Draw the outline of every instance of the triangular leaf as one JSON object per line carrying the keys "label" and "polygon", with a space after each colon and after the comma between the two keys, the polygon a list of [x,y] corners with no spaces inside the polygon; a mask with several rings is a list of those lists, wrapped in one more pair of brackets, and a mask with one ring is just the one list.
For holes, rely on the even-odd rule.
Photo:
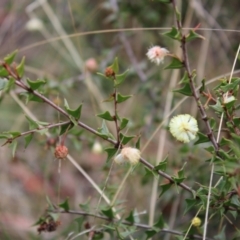
{"label": "triangular leaf", "polygon": [[193,40],[197,38],[200,38],[204,40],[206,39],[201,35],[198,34],[194,31],[192,30],[191,29],[189,33],[186,37],[186,42],[191,42],[189,41]]}
{"label": "triangular leaf", "polygon": [[0,66],[0,77],[5,77],[9,75],[8,71],[4,68],[5,67]]}
{"label": "triangular leaf", "polygon": [[117,95],[117,103],[120,103],[125,101],[131,97],[133,96],[131,95],[125,95],[127,96],[121,95],[119,92]]}
{"label": "triangular leaf", "polygon": [[173,183],[168,183],[166,184],[160,185],[161,191],[159,197],[160,198],[167,190],[171,188],[172,184]]}
{"label": "triangular leaf", "polygon": [[121,133],[120,134],[120,140],[123,145],[127,144],[130,140],[134,138],[136,136],[127,136]]}
{"label": "triangular leaf", "polygon": [[127,125],[129,121],[127,118],[122,118],[121,121],[120,126],[120,130],[124,129]]}
{"label": "triangular leaf", "polygon": [[114,121],[114,120],[110,113],[108,112],[110,111],[106,111],[106,112],[99,114],[97,116],[103,119],[110,121]]}
{"label": "triangular leaf", "polygon": [[182,88],[173,90],[173,92],[177,92],[187,96],[192,96],[192,91],[189,83],[186,83]]}
{"label": "triangular leaf", "polygon": [[33,133],[29,134],[28,135],[24,137],[25,141],[25,150],[27,148],[31,141],[33,137]]}
{"label": "triangular leaf", "polygon": [[118,150],[119,149],[114,148],[108,148],[103,150],[106,151],[108,155],[107,159],[107,163],[111,158],[112,160],[113,155],[114,157]]}
{"label": "triangular leaf", "polygon": [[64,106],[68,114],[77,120],[79,120],[81,115],[82,104],[80,105],[79,106],[77,109],[70,109],[68,103],[66,99],[64,99]]}
{"label": "triangular leaf", "polygon": [[181,35],[179,31],[178,31],[176,27],[172,27],[171,31],[169,32],[163,33],[163,35],[168,36],[168,37],[173,39],[176,40],[180,41],[181,39]]}
{"label": "triangular leaf", "polygon": [[111,219],[114,218],[114,214],[112,210],[112,208],[104,208],[100,210],[102,211],[101,212],[106,216]]}
{"label": "triangular leaf", "polygon": [[19,50],[15,50],[15,51],[7,55],[4,59],[5,63],[7,63],[9,65],[13,62],[16,55],[18,51]]}
{"label": "triangular leaf", "polygon": [[71,121],[70,123],[62,125],[61,124],[60,131],[59,136],[60,134],[60,136],[64,134],[65,132],[70,130],[70,129],[74,127],[74,125]]}
{"label": "triangular leaf", "polygon": [[22,78],[24,74],[24,67],[25,61],[25,57],[23,57],[20,64],[16,67],[16,71],[17,71],[19,77]]}
{"label": "triangular leaf", "polygon": [[123,83],[126,78],[127,74],[128,74],[128,70],[125,71],[125,72],[119,75],[116,75],[114,83],[114,87],[116,87],[120,85],[122,83]]}
{"label": "triangular leaf", "polygon": [[59,203],[59,207],[63,208],[66,212],[68,212],[70,208],[69,207],[68,199],[65,200],[65,201],[60,204]]}
{"label": "triangular leaf", "polygon": [[166,67],[163,69],[179,69],[183,67],[184,66],[182,61],[176,57],[174,57],[171,63]]}
{"label": "triangular leaf", "polygon": [[118,74],[119,70],[118,62],[118,58],[116,57],[114,60],[113,64],[110,66],[113,70],[115,74]]}
{"label": "triangular leaf", "polygon": [[34,81],[33,81],[27,78],[27,81],[29,86],[32,90],[36,90],[40,87],[46,83],[46,81],[44,80],[39,80],[41,79]]}
{"label": "triangular leaf", "polygon": [[198,137],[198,140],[193,144],[195,145],[203,143],[210,142],[209,138],[207,136],[200,132],[197,133]]}

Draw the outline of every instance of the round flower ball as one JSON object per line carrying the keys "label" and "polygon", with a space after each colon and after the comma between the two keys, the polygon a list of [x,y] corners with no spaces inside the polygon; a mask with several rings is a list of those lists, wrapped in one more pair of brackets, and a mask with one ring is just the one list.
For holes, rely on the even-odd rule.
{"label": "round flower ball", "polygon": [[195,118],[188,114],[182,114],[174,117],[170,120],[169,128],[172,135],[179,141],[184,142],[182,143],[187,143],[196,138],[196,135],[199,130],[198,127],[197,121]]}
{"label": "round flower ball", "polygon": [[199,227],[201,224],[201,219],[197,217],[194,217],[192,220],[192,225],[196,227]]}

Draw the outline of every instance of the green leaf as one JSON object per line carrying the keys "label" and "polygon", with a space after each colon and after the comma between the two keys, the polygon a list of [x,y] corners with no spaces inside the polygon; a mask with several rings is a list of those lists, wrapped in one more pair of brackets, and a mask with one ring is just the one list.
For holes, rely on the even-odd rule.
{"label": "green leaf", "polygon": [[109,138],[108,137],[113,139],[113,137],[111,133],[109,131],[106,125],[105,121],[103,121],[102,126],[103,127],[99,128],[98,129],[99,136],[100,136],[105,139]]}
{"label": "green leaf", "polygon": [[187,96],[192,96],[192,91],[189,83],[186,83],[182,88],[173,90],[173,92],[177,92]]}
{"label": "green leaf", "polygon": [[37,122],[38,121],[35,121],[28,116],[26,116],[26,118],[29,124],[29,129],[32,130],[38,128],[39,126]]}
{"label": "green leaf", "polygon": [[62,125],[61,124],[60,131],[59,135],[61,136],[62,135],[67,131],[68,131],[74,127],[74,125],[71,121],[70,123]]}
{"label": "green leaf", "polygon": [[11,142],[9,146],[12,151],[12,157],[15,157],[15,155],[18,143],[16,140],[12,142],[12,144]]}
{"label": "green leaf", "polygon": [[15,51],[7,55],[4,59],[5,63],[7,63],[9,65],[13,62],[18,51],[19,50],[15,50]]}
{"label": "green leaf", "polygon": [[171,31],[164,33],[162,34],[164,35],[175,40],[181,41],[181,35],[179,31],[178,31],[176,27],[172,27]]}
{"label": "green leaf", "polygon": [[197,133],[198,137],[198,140],[193,144],[195,145],[203,143],[210,142],[209,138],[207,136],[200,132]]}
{"label": "green leaf", "polygon": [[33,133],[29,134],[28,135],[24,137],[25,141],[25,150],[27,148],[33,137]]}
{"label": "green leaf", "polygon": [[25,61],[25,57],[23,57],[21,63],[16,67],[16,71],[17,71],[19,77],[22,78],[24,74],[24,67]]}
{"label": "green leaf", "polygon": [[160,215],[160,216],[156,223],[154,223],[154,227],[159,229],[159,232],[164,226],[164,221],[162,215]]}
{"label": "green leaf", "polygon": [[77,227],[77,231],[80,232],[81,232],[82,226],[85,221],[85,218],[83,217],[77,217],[79,218],[75,218],[74,221],[75,223],[76,221]]}
{"label": "green leaf", "polygon": [[5,89],[6,86],[8,82],[6,79],[0,78],[0,91]]}
{"label": "green leaf", "polygon": [[114,121],[114,119],[109,112],[110,111],[106,111],[106,112],[99,114],[97,116],[108,121]]}
{"label": "green leaf", "polygon": [[199,92],[201,93],[205,91],[205,85],[206,79],[202,79],[201,84],[202,82],[201,88],[200,86]]}
{"label": "green leaf", "polygon": [[46,200],[48,204],[50,210],[56,209],[55,208],[52,203],[49,197],[47,196],[46,195]]}
{"label": "green leaf", "polygon": [[222,113],[223,111],[222,105],[221,104],[219,100],[220,99],[217,99],[217,103],[214,105],[209,105],[209,107],[213,109],[218,113]]}
{"label": "green leaf", "polygon": [[6,77],[10,74],[8,72],[4,67],[0,66],[0,77]]}
{"label": "green leaf", "polygon": [[160,171],[165,171],[166,169],[168,157],[167,155],[163,161],[162,161],[156,166],[154,168],[155,171],[162,170]]}
{"label": "green leaf", "polygon": [[108,155],[107,159],[107,163],[111,158],[112,160],[113,155],[114,157],[118,150],[119,149],[114,148],[108,148],[103,150],[106,151]]}
{"label": "green leaf", "polygon": [[125,220],[133,224],[134,224],[135,220],[133,211],[131,211],[127,218]]}
{"label": "green leaf", "polygon": [[167,191],[171,188],[172,184],[173,183],[168,183],[166,184],[160,185],[161,191],[159,197],[159,198]]}
{"label": "green leaf", "polygon": [[155,235],[157,232],[156,230],[152,229],[145,231],[145,233],[147,236],[146,240],[147,239],[148,239]]}
{"label": "green leaf", "polygon": [[121,121],[120,126],[120,130],[124,129],[127,125],[129,121],[127,118],[122,118]]}
{"label": "green leaf", "polygon": [[183,67],[184,66],[182,61],[176,57],[174,57],[171,63],[166,67],[163,69],[179,69]]}
{"label": "green leaf", "polygon": [[234,90],[240,83],[240,78],[236,79],[234,79],[236,80],[231,83],[224,86],[221,86],[220,89],[225,93],[231,90]]}
{"label": "green leaf", "polygon": [[88,198],[86,202],[84,203],[79,204],[80,208],[86,212],[90,212],[90,202],[91,198]]}
{"label": "green leaf", "polygon": [[69,207],[68,199],[66,199],[63,203],[59,204],[59,207],[63,208],[66,212],[68,212],[70,208]]}
{"label": "green leaf", "polygon": [[105,102],[110,102],[114,101],[114,96],[112,94],[110,97],[102,101]]}
{"label": "green leaf", "polygon": [[116,79],[114,81],[114,87],[117,87],[118,86],[125,81],[127,75],[129,70],[126,70],[125,72],[119,75],[116,75],[115,77]]}
{"label": "green leaf", "polygon": [[111,219],[115,218],[114,217],[114,214],[112,210],[112,208],[105,208],[101,209],[101,212],[106,216]]}
{"label": "green leaf", "polygon": [[225,145],[230,146],[232,146],[230,145],[234,143],[230,140],[224,137],[223,136],[219,144],[221,147],[223,146],[227,146]]}
{"label": "green leaf", "polygon": [[127,96],[121,95],[119,92],[117,95],[117,103],[121,103],[125,101],[131,97],[133,96],[131,95],[125,95]]}
{"label": "green leaf", "polygon": [[186,37],[186,42],[189,42],[195,39],[199,38],[205,40],[205,38],[201,35],[197,34],[195,31],[191,30],[190,31],[189,33]]}
{"label": "green leaf", "polygon": [[70,109],[68,103],[66,99],[64,99],[64,106],[68,114],[74,118],[74,119],[79,120],[81,115],[82,104],[80,105],[79,106],[77,109]]}
{"label": "green leaf", "polygon": [[118,59],[117,56],[114,60],[113,64],[110,66],[113,70],[116,75],[119,71]]}
{"label": "green leaf", "polygon": [[29,86],[32,90],[36,90],[40,87],[46,83],[46,81],[44,80],[39,80],[41,79],[34,81],[33,81],[27,78],[27,81]]}
{"label": "green leaf", "polygon": [[200,201],[196,199],[187,199],[185,200],[186,202],[186,207],[184,211],[184,215],[183,213],[184,216],[188,211],[194,207],[198,206],[200,203]]}
{"label": "green leaf", "polygon": [[179,83],[179,84],[188,83],[189,83],[189,79],[188,74],[189,73],[185,72],[183,77]]}
{"label": "green leaf", "polygon": [[136,136],[129,136],[123,135],[121,132],[120,134],[120,140],[123,145],[127,144],[130,140],[134,138]]}
{"label": "green leaf", "polygon": [[139,149],[140,149],[140,143],[141,137],[140,135],[135,145],[136,148]]}

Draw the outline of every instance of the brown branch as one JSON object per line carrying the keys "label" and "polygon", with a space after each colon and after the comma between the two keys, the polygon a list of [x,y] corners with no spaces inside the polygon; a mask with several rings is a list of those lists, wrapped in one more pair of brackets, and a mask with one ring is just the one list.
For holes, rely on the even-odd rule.
{"label": "brown branch", "polygon": [[[15,84],[28,92],[36,96],[41,99],[46,103],[68,118],[70,120],[71,120],[69,114],[50,100],[43,95],[38,92],[34,90],[33,90],[24,84],[22,81],[15,79]],[[79,126],[92,133],[97,136],[102,138],[101,136],[97,131],[80,121],[78,121],[78,126]],[[166,173],[159,170],[160,171],[157,171],[159,175],[167,179],[172,183],[174,183],[174,180],[171,176]],[[193,194],[196,192],[188,186],[183,183],[179,183],[178,185],[189,192]],[[154,169],[154,166],[145,160],[146,159],[141,158],[140,161],[143,164],[148,168],[152,170]],[[116,147],[118,144],[119,143],[115,140],[110,138],[103,138],[105,140],[112,144]],[[14,77],[10,71],[9,73],[10,75]],[[4,64],[3,65],[5,68]]]}
{"label": "brown branch", "polygon": [[[82,211],[68,210],[68,211],[58,209],[54,210],[47,210],[56,213],[60,213],[78,215],[85,216],[97,218],[107,221],[113,222],[114,223],[118,223],[119,221],[119,219],[111,219],[107,217],[102,215],[89,213]],[[130,226],[135,226],[139,228],[147,230],[151,230],[153,228],[150,226],[145,224],[137,223],[132,223],[124,220],[120,222],[122,223],[122,224]],[[171,234],[176,235],[183,236],[186,234],[175,230],[172,230],[164,228],[159,231],[160,232],[162,232]],[[195,235],[191,235],[196,239],[202,239],[202,236],[193,234]],[[208,238],[205,239],[208,240],[212,240],[214,239]]]}
{"label": "brown branch", "polygon": [[[178,20],[178,18],[176,19],[178,31],[180,32],[181,38],[181,44],[183,55],[183,63],[185,67],[189,80],[190,85],[193,96],[198,107],[203,121],[204,121],[207,129],[207,135],[209,139],[212,143],[216,153],[217,155],[219,151],[219,146],[211,128],[205,109],[200,100],[200,98],[194,83],[192,73],[191,73],[189,61],[187,53],[186,39],[185,35],[182,34],[182,26],[181,21]],[[172,0],[173,7],[176,13],[176,5],[175,0]]]}

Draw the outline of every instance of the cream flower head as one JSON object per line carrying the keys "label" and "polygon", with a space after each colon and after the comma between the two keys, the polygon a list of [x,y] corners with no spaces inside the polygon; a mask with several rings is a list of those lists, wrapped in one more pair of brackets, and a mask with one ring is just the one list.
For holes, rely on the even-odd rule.
{"label": "cream flower head", "polygon": [[151,61],[157,64],[158,65],[164,61],[164,57],[170,52],[166,49],[159,46],[155,46],[151,47],[148,51],[147,54],[146,54],[150,61]]}
{"label": "cream flower head", "polygon": [[138,163],[141,156],[140,155],[140,151],[138,149],[129,147],[126,147],[122,149],[120,154],[117,155],[114,159],[114,160],[117,164],[130,163],[132,165],[134,165]]}
{"label": "cream flower head", "polygon": [[178,115],[172,118],[169,125],[170,131],[173,136],[178,140],[185,143],[189,142],[194,139],[195,139],[197,132],[199,131],[196,119],[190,115],[188,114],[181,114],[183,115]]}
{"label": "cream flower head", "polygon": [[41,31],[44,27],[43,23],[40,19],[36,18],[33,18],[29,20],[26,24],[26,29],[29,31]]}
{"label": "cream flower head", "polygon": [[191,222],[193,226],[198,227],[201,225],[201,219],[197,217],[194,217]]}

